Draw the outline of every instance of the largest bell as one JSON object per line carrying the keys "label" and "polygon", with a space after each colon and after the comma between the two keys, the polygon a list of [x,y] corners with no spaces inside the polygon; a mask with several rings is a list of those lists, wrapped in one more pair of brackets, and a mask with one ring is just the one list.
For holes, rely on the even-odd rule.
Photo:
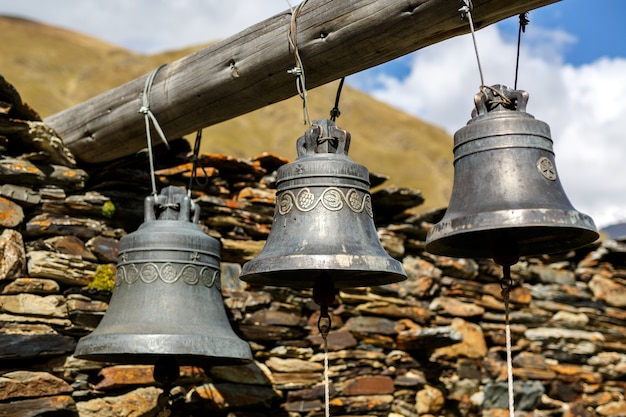
{"label": "largest bell", "polygon": [[[204,233],[198,224],[199,207],[191,202],[182,189],[169,186],[159,195],[145,198],[145,222],[134,232],[120,239],[116,282],[108,310],[97,328],[89,335],[80,339],[75,351],[75,357],[105,362],[154,364],[164,357],[176,359],[177,363],[199,366],[250,361],[252,357],[249,345],[234,333],[227,318],[220,290],[220,242]],[[192,208],[195,216],[190,218]],[[161,212],[157,220],[156,211]]]}
{"label": "largest bell", "polygon": [[264,247],[256,258],[244,264],[240,278],[250,283],[297,288],[312,288],[316,282],[331,280],[335,288],[370,286],[387,284],[407,279],[401,263],[389,256],[381,245],[373,220],[368,169],[352,161],[348,155],[350,136],[348,132],[335,126],[332,121],[325,119],[316,121],[297,142],[298,157],[294,162],[281,166],[277,173],[277,200],[272,227]]}
{"label": "largest bell", "polygon": [[477,93],[475,100],[476,108],[470,121],[454,134],[454,177],[453,188],[448,208],[442,220],[431,228],[427,236],[426,250],[435,254],[471,258],[513,257],[554,253],[581,247],[596,240],[598,236],[594,222],[590,217],[574,209],[563,190],[556,168],[549,126],[526,112],[528,92],[497,85]]}

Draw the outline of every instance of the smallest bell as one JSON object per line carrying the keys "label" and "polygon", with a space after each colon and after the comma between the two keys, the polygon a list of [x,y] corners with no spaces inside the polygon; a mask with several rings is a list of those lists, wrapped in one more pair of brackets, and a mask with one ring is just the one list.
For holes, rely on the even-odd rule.
{"label": "smallest bell", "polygon": [[425,249],[433,254],[469,258],[488,258],[528,256],[561,252],[581,247],[596,240],[598,236],[593,220],[588,216],[575,210],[565,194],[557,174],[549,126],[526,112],[528,92],[497,85],[483,90],[475,96],[475,109],[471,120],[454,134],[454,177],[453,188],[448,208],[442,220],[429,230]]}
{"label": "smallest bell", "polygon": [[402,264],[388,255],[382,246],[374,224],[368,170],[363,166],[352,161],[349,157],[350,134],[327,119],[314,121],[312,126],[297,141],[298,158],[293,162],[278,168],[276,205],[272,227],[264,248],[256,258],[244,264],[240,278],[245,281],[262,285],[283,286],[294,288],[313,288],[316,282],[332,283],[335,288],[358,287],[388,284],[406,279]]}
{"label": "smallest bell", "polygon": [[145,198],[145,221],[136,231],[125,236],[120,241],[116,282],[108,310],[100,323],[92,333],[80,339],[75,350],[75,357],[96,361],[134,364],[155,364],[155,375],[177,368],[177,364],[205,366],[249,362],[253,358],[248,343],[238,337],[229,324],[220,290],[220,241],[203,232],[198,224],[200,209],[180,188],[166,187],[160,195]]}

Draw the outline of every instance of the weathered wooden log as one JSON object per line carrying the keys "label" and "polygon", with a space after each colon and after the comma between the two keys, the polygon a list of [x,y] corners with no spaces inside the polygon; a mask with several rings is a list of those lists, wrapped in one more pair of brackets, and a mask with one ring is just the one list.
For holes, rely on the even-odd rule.
{"label": "weathered wooden log", "polygon": [[[289,47],[287,35],[292,13],[286,11],[253,26],[234,36],[172,63],[161,69],[154,80],[150,96],[150,107],[168,137],[175,138],[285,99],[297,94],[294,75],[287,72],[295,66],[293,51]],[[469,31],[469,24],[460,18],[458,1],[438,0],[411,1],[401,0],[356,0],[350,1],[310,0],[297,18],[297,43],[306,73],[307,88],[313,88],[391,60],[414,51]],[[44,121],[55,129],[79,160],[88,163],[106,162],[135,152],[145,147],[145,127],[139,111],[142,107],[142,93],[148,76],[144,76],[48,118]],[[511,16],[552,3],[558,0],[485,0],[476,3],[472,14],[475,27],[481,28]]]}

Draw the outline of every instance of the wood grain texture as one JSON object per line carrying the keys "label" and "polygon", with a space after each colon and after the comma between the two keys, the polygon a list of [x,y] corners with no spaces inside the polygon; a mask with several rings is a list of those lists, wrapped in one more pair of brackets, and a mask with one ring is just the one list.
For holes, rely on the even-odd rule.
{"label": "wood grain texture", "polygon": [[[295,77],[286,71],[294,67],[294,57],[288,43],[287,32],[291,17],[290,11],[286,11],[253,26],[225,40],[166,65],[156,75],[150,96],[150,107],[168,138],[176,138],[296,95]],[[311,89],[346,76],[389,61],[417,50],[469,31],[469,24],[460,18],[458,1],[446,0],[309,0],[296,22],[298,47],[305,68],[307,88]],[[142,93],[148,74],[66,110],[48,117],[45,122],[57,131],[79,161],[86,163],[105,162],[134,153],[146,146],[144,116],[140,113]],[[552,3],[558,0],[474,0],[473,20],[476,30],[514,15]]]}

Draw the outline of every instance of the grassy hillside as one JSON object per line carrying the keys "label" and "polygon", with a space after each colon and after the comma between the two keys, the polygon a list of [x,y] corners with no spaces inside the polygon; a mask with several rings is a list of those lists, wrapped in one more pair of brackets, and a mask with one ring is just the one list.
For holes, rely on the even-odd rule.
{"label": "grassy hillside", "polygon": [[[0,73],[17,88],[24,100],[44,117],[65,109],[127,82],[149,72],[160,64],[171,62],[204,46],[149,56],[134,53],[87,36],[62,29],[26,20],[0,16],[0,30],[3,34],[3,41],[0,45]],[[346,86],[343,90],[340,105],[341,115],[336,124],[352,133],[350,155],[353,160],[366,166],[370,171],[389,176],[388,184],[408,186],[422,190],[426,201],[421,210],[446,206],[452,185],[452,138],[444,131],[378,101],[364,93]],[[302,123],[302,103],[298,96],[228,121],[205,129],[203,139],[203,152],[225,153],[241,157],[251,157],[265,151],[273,152],[290,159],[296,158],[295,141],[307,129]],[[310,114],[312,119],[327,118],[334,103],[337,82],[309,91]]]}

